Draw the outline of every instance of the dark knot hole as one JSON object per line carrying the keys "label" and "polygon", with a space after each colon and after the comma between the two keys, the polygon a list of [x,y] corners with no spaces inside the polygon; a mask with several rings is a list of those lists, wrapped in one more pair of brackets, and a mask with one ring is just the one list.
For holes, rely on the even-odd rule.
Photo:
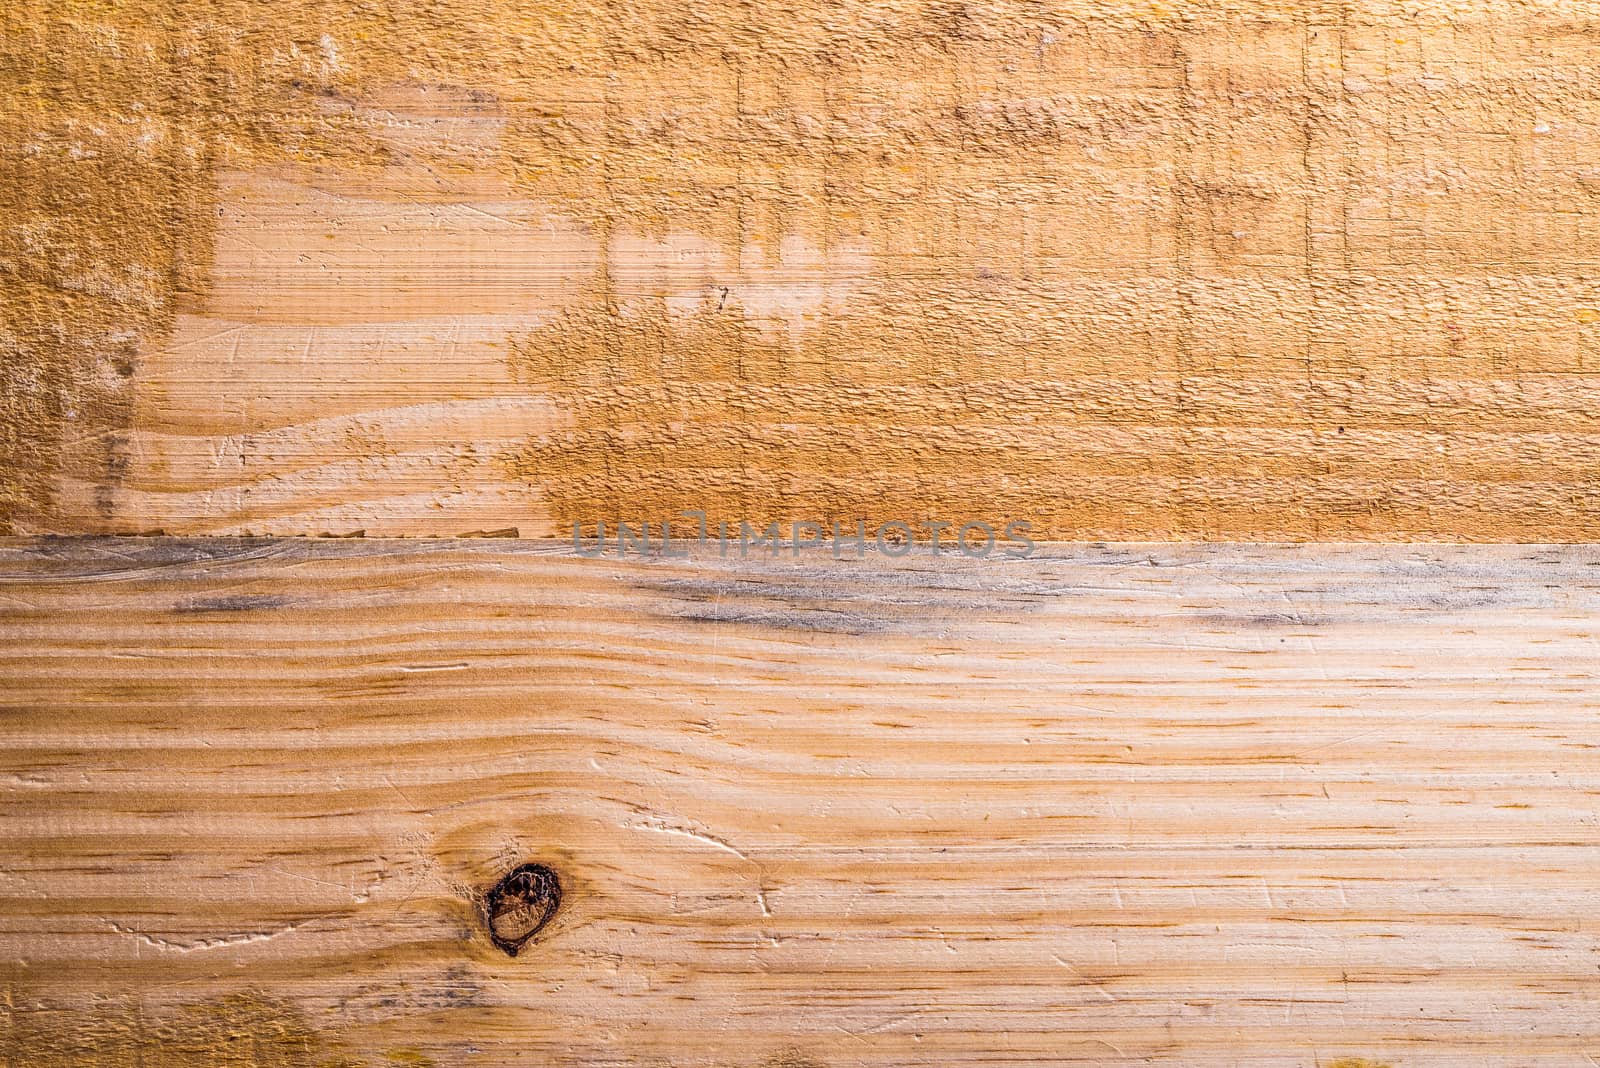
{"label": "dark knot hole", "polygon": [[530,863],[516,867],[485,894],[484,902],[486,923],[491,941],[509,956],[515,957],[528,941],[547,925],[559,908],[562,897],[560,879],[554,870],[544,864]]}

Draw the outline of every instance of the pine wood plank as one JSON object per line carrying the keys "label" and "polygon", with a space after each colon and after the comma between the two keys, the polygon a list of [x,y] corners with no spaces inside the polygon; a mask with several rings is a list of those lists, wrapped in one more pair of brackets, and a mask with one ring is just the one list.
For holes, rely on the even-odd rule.
{"label": "pine wood plank", "polygon": [[[1581,1068],[1599,1055],[1596,623],[1600,556],[1594,548],[1058,546],[1029,559],[580,560],[564,547],[521,542],[85,540],[0,545],[0,1063],[9,1067],[329,1064],[782,1066],[1105,1065]],[[512,958],[489,941],[480,898],[504,873],[532,861],[558,873],[563,899],[548,924]]]}

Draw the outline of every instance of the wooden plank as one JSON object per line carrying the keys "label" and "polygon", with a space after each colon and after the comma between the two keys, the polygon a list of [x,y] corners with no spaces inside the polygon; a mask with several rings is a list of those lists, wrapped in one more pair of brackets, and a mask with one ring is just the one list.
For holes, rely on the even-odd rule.
{"label": "wooden plank", "polygon": [[1600,9],[1592,0],[1394,0],[1156,3],[1143,0],[547,3],[128,0],[114,4],[21,3],[0,12],[0,215],[0,532],[445,535],[515,526],[524,536],[564,536],[573,521],[665,519],[686,506],[737,522],[969,518],[999,510],[1054,538],[1558,541],[1600,539],[1600,390],[1597,386],[1600,84],[1589,76]]}
{"label": "wooden plank", "polygon": [[[1139,1065],[1580,1068],[1600,1057],[1600,864],[1595,668],[1600,553],[1584,548],[1062,546],[1028,559],[588,559],[527,542],[17,541],[0,547],[0,966],[5,1067],[364,1064],[639,1066]],[[481,895],[525,862],[551,867],[563,892],[550,923],[511,958],[487,937]]]}

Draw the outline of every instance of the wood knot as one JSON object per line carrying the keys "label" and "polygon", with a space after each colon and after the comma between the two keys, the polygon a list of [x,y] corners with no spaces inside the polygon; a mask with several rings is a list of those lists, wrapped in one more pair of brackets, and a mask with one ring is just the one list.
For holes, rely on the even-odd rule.
{"label": "wood knot", "polygon": [[509,956],[515,957],[524,945],[549,923],[559,908],[562,895],[559,877],[554,870],[543,864],[532,863],[519,866],[502,878],[485,896],[485,919],[491,941]]}

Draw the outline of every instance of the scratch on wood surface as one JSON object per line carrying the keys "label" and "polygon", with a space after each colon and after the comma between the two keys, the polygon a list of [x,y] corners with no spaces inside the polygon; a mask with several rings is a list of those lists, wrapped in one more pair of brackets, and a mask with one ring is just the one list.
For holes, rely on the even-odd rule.
{"label": "scratch on wood surface", "polygon": [[251,945],[272,940],[301,929],[306,923],[295,923],[270,931],[237,933],[188,941],[170,940],[134,930],[114,921],[108,921],[108,926],[117,933],[134,939],[142,944],[165,952],[188,953],[230,947]]}

